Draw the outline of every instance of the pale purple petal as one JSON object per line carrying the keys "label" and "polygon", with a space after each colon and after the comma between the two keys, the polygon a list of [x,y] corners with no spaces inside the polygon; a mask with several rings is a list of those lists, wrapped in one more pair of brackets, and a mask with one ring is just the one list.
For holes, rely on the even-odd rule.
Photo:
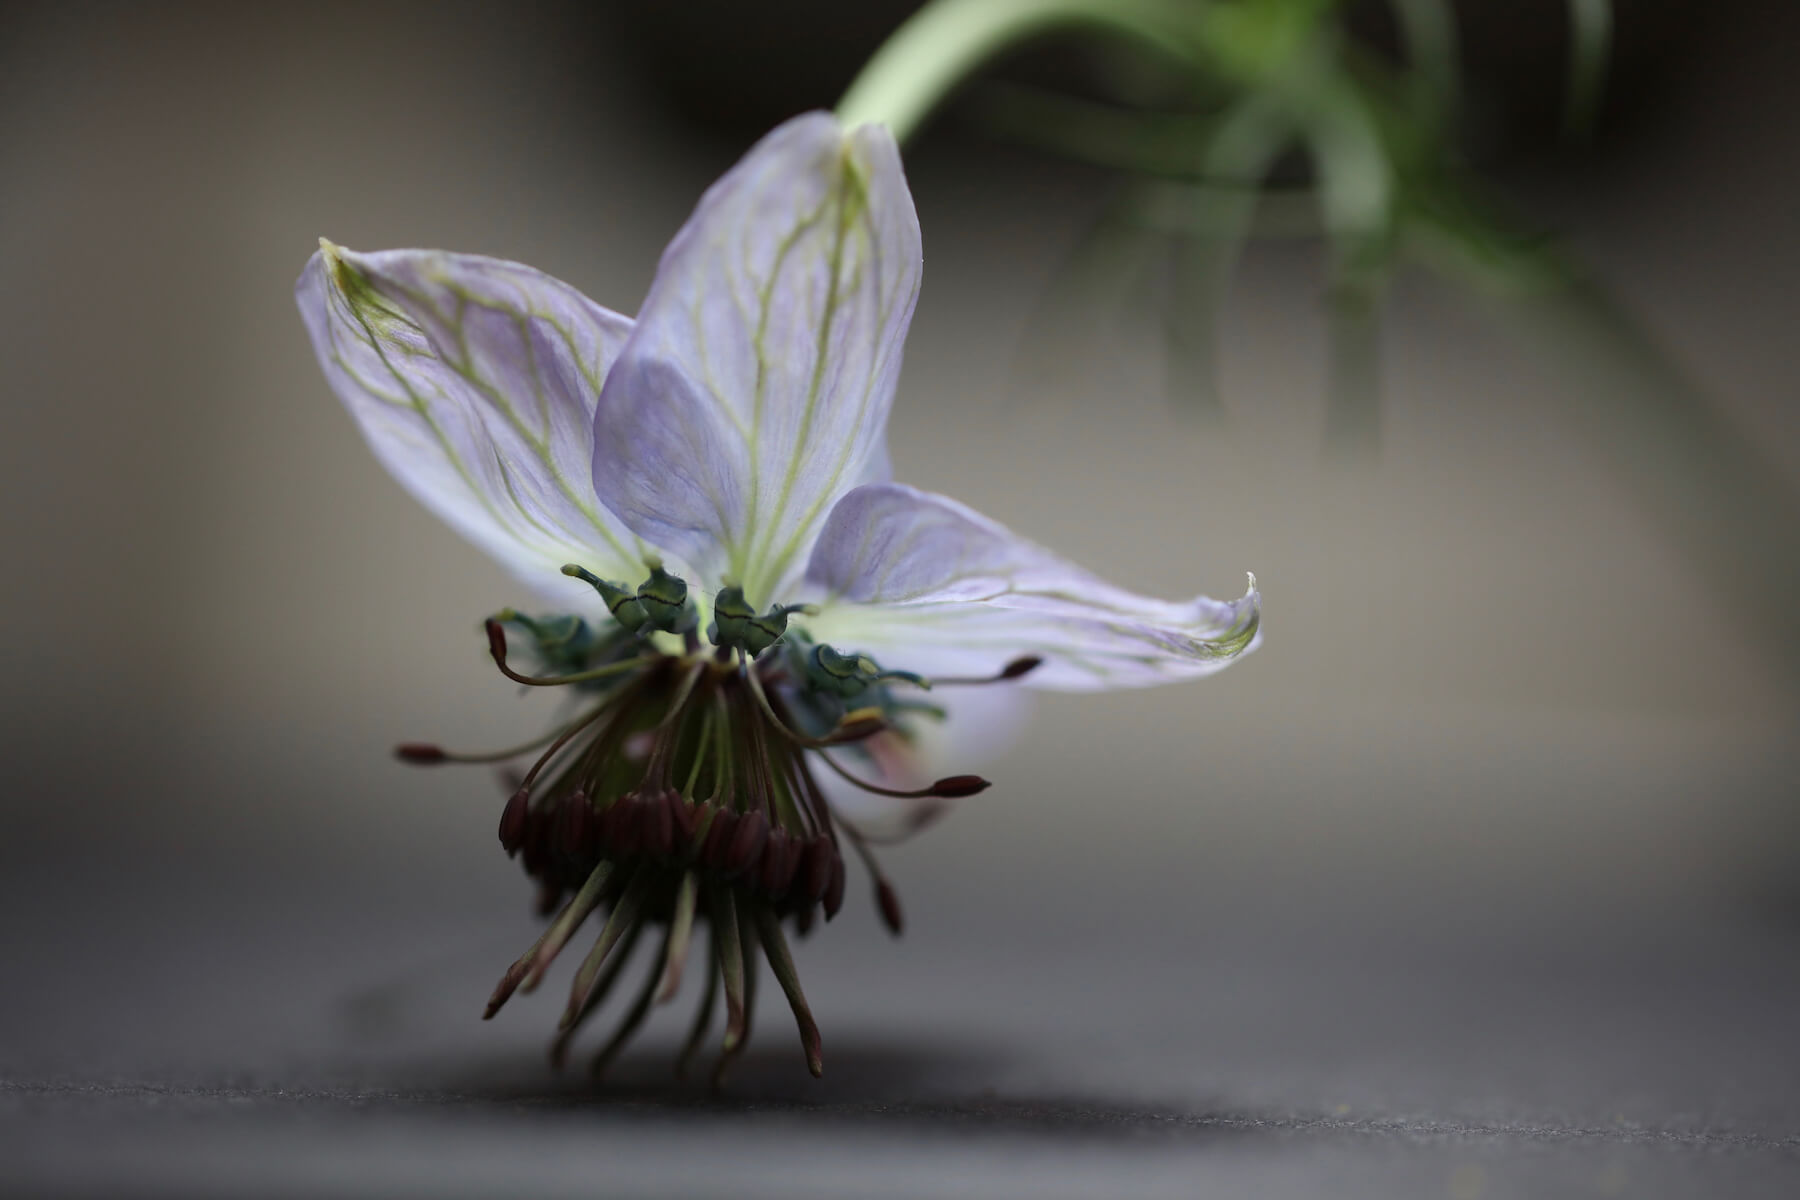
{"label": "pale purple petal", "polygon": [[1160,601],[1118,588],[1038,547],[955,501],[894,483],[857,488],[838,502],[818,540],[808,568],[807,584],[827,610],[807,624],[813,636],[847,650],[865,650],[887,667],[929,674],[989,674],[1021,656],[1040,655],[1045,663],[1020,682],[1064,691],[1140,686],[1199,676],[1219,669],[1256,645],[1260,599],[1254,586],[1239,600]]}
{"label": "pale purple petal", "polygon": [[633,333],[602,393],[595,427],[594,486],[601,499],[644,539],[688,561],[709,585],[728,575],[742,583],[753,602],[766,603],[798,578],[811,544],[833,503],[855,485],[886,476],[884,433],[922,268],[919,229],[894,142],[885,129],[869,126],[846,133],[828,113],[795,118],[770,134],[710,190],[666,251]]}
{"label": "pale purple petal", "polygon": [[296,284],[296,298],[323,371],[383,464],[417,499],[543,594],[572,600],[581,591],[557,571],[564,562],[577,561],[604,575],[631,578],[642,572],[636,540],[594,497],[591,482],[592,416],[601,387],[632,327],[630,319],[600,307],[567,285],[523,265],[476,256],[410,249],[361,254],[323,243]]}

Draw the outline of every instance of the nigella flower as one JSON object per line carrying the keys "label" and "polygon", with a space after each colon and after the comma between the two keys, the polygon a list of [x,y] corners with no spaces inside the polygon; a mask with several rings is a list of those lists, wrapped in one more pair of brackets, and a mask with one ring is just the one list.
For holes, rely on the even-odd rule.
{"label": "nigella flower", "polygon": [[[515,572],[552,612],[504,610],[485,622],[490,654],[509,680],[564,689],[570,707],[540,742],[496,755],[456,755],[426,744],[399,748],[408,762],[525,761],[499,822],[500,841],[538,884],[547,930],[504,974],[487,1007],[490,1016],[517,990],[532,990],[584,920],[604,912],[596,943],[578,968],[553,1052],[556,1059],[613,986],[642,934],[659,930],[660,948],[596,1068],[679,986],[696,926],[708,930],[704,992],[681,1063],[703,1042],[722,990],[727,1012],[720,1069],[745,1044],[759,962],[766,959],[795,1014],[811,1071],[821,1071],[820,1047],[782,926],[804,933],[843,903],[846,846],[865,862],[885,921],[898,932],[899,903],[869,851],[874,835],[906,832],[987,781],[963,773],[926,781],[921,756],[945,726],[1006,705],[958,701],[974,685],[1085,690],[1171,681],[1212,672],[1255,644],[1259,597],[1165,603],[1110,586],[952,500],[891,482],[884,433],[921,275],[920,231],[892,137],[876,126],[844,131],[831,116],[813,113],[778,127],[708,192],[668,249],[636,320],[601,308],[567,285],[522,265],[475,256],[405,250],[360,254],[324,242],[299,279],[296,296],[322,368],[380,460],[418,499]],[[538,664],[522,672],[509,657],[516,641]]]}

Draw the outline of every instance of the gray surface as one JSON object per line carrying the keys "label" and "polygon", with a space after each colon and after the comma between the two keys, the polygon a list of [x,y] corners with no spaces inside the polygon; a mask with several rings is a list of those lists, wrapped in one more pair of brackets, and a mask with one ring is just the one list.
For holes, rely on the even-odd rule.
{"label": "gray surface", "polygon": [[[1790,930],[1693,919],[1659,928],[1531,923],[1398,911],[1194,921],[1215,897],[1168,874],[1107,889],[1140,918],[1126,924],[1044,879],[997,905],[951,887],[911,898],[912,930],[891,944],[860,907],[801,949],[801,967],[826,1036],[826,1079],[807,1077],[785,1012],[764,1007],[754,1050],[722,1094],[669,1078],[667,1051],[687,1015],[666,1014],[605,1085],[550,1071],[540,1054],[557,992],[516,1003],[489,1025],[475,1018],[489,982],[534,928],[495,853],[492,877],[456,889],[339,864],[330,883],[220,863],[179,880],[141,864],[7,873],[5,944],[37,946],[30,986],[12,986],[0,1008],[0,1179],[11,1191],[127,1194],[732,1195],[1791,1196],[1800,1188],[1800,971]],[[72,888],[80,902],[53,911],[43,897]]]}

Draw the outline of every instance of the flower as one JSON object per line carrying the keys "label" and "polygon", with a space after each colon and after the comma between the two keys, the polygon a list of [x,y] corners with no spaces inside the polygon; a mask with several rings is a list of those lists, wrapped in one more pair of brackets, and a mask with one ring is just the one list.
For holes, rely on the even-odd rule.
{"label": "flower", "polygon": [[[595,1065],[605,1065],[657,1000],[674,995],[696,925],[710,929],[706,989],[682,1063],[704,1039],[721,988],[728,1008],[722,1068],[746,1037],[757,956],[767,958],[797,1017],[811,1070],[821,1070],[819,1039],[785,941],[784,920],[803,933],[842,904],[847,843],[871,871],[882,916],[898,932],[899,903],[867,845],[881,823],[904,833],[987,782],[971,774],[920,780],[921,752],[966,714],[1002,715],[1012,683],[1063,690],[1137,686],[1210,673],[1255,645],[1259,597],[1167,603],[1111,586],[952,500],[891,482],[884,432],[921,276],[920,230],[892,137],[877,125],[846,131],[828,114],[808,114],[781,125],[710,189],[669,246],[636,320],[600,307],[569,286],[518,263],[431,251],[352,252],[323,241],[297,284],[297,300],[323,371],[379,458],[406,489],[555,606],[549,617],[504,610],[485,623],[494,662],[519,684],[567,688],[573,711],[536,744],[495,755],[462,755],[415,743],[397,751],[408,762],[503,761],[540,750],[502,810],[500,840],[539,884],[549,928],[500,980],[488,1016],[517,989],[531,990],[583,920],[604,909],[602,933],[577,975],[553,1056],[604,998],[645,929],[663,929],[660,956]],[[529,644],[537,673],[512,666],[509,637]]]}

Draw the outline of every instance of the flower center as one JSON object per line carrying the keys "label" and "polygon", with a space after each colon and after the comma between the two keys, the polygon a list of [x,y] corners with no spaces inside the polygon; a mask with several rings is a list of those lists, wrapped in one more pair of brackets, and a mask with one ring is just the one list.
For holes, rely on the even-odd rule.
{"label": "flower center", "polygon": [[[869,738],[896,736],[927,707],[895,697],[894,686],[930,686],[916,676],[883,670],[869,657],[813,643],[786,622],[801,606],[779,606],[758,614],[734,586],[719,590],[704,647],[685,582],[657,567],[635,591],[572,566],[563,571],[596,587],[611,614],[611,626],[599,631],[578,617],[532,618],[507,610],[485,623],[491,656],[507,677],[526,686],[563,688],[579,698],[573,716],[531,745],[491,755],[457,755],[426,744],[401,746],[398,755],[410,763],[503,762],[539,752],[518,779],[499,821],[500,842],[539,886],[539,911],[555,918],[542,937],[506,971],[488,1004],[490,1018],[517,990],[532,991],[583,920],[604,911],[602,932],[579,968],[551,1053],[561,1063],[578,1028],[602,1006],[646,929],[661,928],[661,948],[593,1069],[604,1069],[657,1003],[676,995],[697,924],[710,929],[703,997],[677,1068],[682,1071],[706,1037],[721,990],[728,1010],[717,1080],[748,1037],[758,959],[767,960],[796,1017],[811,1072],[822,1072],[820,1041],[785,940],[784,922],[803,935],[841,908],[846,880],[842,846],[854,848],[874,881],[878,909],[894,934],[901,930],[900,902],[861,833],[835,816],[814,772],[818,764],[880,795],[918,798],[967,796],[988,786],[979,776],[952,776],[910,792],[863,780],[833,754],[857,754]],[[545,674],[523,674],[509,663],[508,629],[525,636]],[[678,634],[683,651],[659,650],[655,634]],[[1035,664],[1022,659],[997,678],[1015,678]]]}

